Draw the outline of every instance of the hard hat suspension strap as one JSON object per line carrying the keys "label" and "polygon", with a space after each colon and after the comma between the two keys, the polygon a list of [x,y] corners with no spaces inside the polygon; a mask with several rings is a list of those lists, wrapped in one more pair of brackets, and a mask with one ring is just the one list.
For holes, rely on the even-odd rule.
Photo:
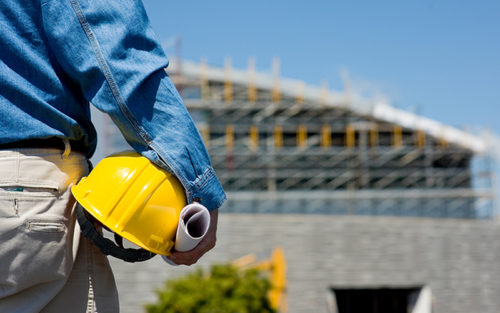
{"label": "hard hat suspension strap", "polygon": [[[89,239],[100,249],[103,254],[115,257],[127,262],[139,262],[148,260],[155,256],[156,254],[141,248],[136,249],[130,248],[123,248],[123,240],[121,239],[117,240],[117,245],[112,240],[105,238],[98,232],[93,223],[88,217],[83,208],[78,202],[75,207],[78,222],[80,225],[81,231],[84,236]],[[117,234],[115,234],[115,241],[117,237]]]}

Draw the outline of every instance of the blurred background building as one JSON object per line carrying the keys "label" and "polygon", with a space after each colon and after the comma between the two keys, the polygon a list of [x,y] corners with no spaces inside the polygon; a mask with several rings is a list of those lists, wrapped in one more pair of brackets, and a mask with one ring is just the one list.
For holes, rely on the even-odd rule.
{"label": "blurred background building", "polygon": [[[289,312],[420,312],[488,312],[496,312],[500,306],[500,274],[497,215],[496,188],[489,143],[485,138],[391,106],[382,99],[366,98],[350,90],[348,82],[343,91],[331,91],[327,85],[311,86],[300,81],[281,78],[279,60],[275,59],[270,73],[256,72],[253,59],[246,70],[232,69],[230,60],[226,59],[224,67],[209,66],[205,60],[199,63],[174,60],[168,70],[203,136],[219,178],[228,193],[229,200],[221,209],[218,247],[201,261],[201,265],[232,260],[252,252],[265,259],[276,246],[282,246],[288,263],[286,301]],[[112,260],[120,293],[123,313],[138,312],[142,302],[154,301],[154,288],[189,269],[169,266],[158,259],[138,265]],[[94,120],[101,135],[94,161],[128,147],[107,117],[94,112]]]}

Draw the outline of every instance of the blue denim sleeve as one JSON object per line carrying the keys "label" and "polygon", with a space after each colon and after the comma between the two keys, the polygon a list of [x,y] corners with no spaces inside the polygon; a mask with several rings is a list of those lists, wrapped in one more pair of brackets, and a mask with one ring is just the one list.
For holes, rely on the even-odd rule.
{"label": "blue denim sleeve", "polygon": [[211,210],[220,207],[226,198],[224,191],[210,163],[209,157],[200,135],[178,93],[164,69],[168,65],[168,61],[152,31],[141,0],[71,0],[65,1],[49,0],[42,3],[42,12],[44,27],[51,46],[52,54],[64,71],[80,90],[84,97],[99,109],[109,114],[131,146],[152,161],[176,175],[185,188],[188,202],[199,201]]}

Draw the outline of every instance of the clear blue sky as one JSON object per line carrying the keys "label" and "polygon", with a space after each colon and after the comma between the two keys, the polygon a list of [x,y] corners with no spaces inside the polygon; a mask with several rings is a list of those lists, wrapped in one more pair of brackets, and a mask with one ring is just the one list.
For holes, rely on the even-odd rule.
{"label": "clear blue sky", "polygon": [[270,71],[273,56],[281,58],[281,76],[304,80],[308,83],[320,85],[326,79],[331,89],[343,89],[341,73],[347,72],[353,87],[367,94],[382,94],[388,97],[393,105],[459,127],[490,128],[500,135],[500,1],[429,1],[297,1],[291,0],[219,1],[188,1],[144,0],[147,12],[159,39],[164,45],[168,54],[175,53],[171,43],[178,37],[182,38],[182,57],[196,62],[205,56],[209,63],[222,66],[226,57],[231,57],[234,68],[246,68],[248,57],[255,56],[258,70]]}

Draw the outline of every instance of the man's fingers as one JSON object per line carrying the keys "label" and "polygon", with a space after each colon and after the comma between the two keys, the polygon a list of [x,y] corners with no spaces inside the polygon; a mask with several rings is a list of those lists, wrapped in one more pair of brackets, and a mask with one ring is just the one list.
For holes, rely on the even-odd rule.
{"label": "man's fingers", "polygon": [[184,252],[174,251],[168,257],[171,261],[179,265],[190,265],[194,264],[206,253],[215,247],[216,241],[216,237],[218,214],[218,210],[213,210],[215,211],[210,212],[211,216],[211,221],[209,229],[206,235],[198,245],[193,249],[189,251]]}
{"label": "man's fingers", "polygon": [[168,258],[177,264],[190,265],[195,264],[201,257],[215,246],[215,241],[208,241],[202,240],[199,245],[192,250],[186,252],[182,252],[174,251]]}

